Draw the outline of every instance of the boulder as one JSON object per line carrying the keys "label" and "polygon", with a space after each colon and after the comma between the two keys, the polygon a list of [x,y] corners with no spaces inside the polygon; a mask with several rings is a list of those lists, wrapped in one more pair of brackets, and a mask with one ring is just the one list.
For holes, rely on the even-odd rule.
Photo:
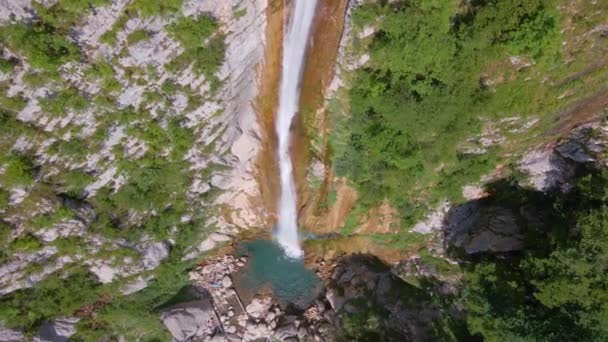
{"label": "boulder", "polygon": [[512,66],[518,71],[525,69],[534,65],[535,65],[536,62],[532,59],[526,57],[518,56],[510,56],[509,60]]}
{"label": "boulder", "polygon": [[67,342],[71,336],[75,334],[76,330],[75,325],[81,319],[73,317],[68,317],[64,318],[59,318],[52,322],[46,322],[41,325],[38,331],[38,335],[34,339],[35,342]]}
{"label": "boulder", "polygon": [[45,242],[52,242],[59,238],[63,238],[71,236],[81,236],[84,234],[87,227],[83,222],[79,220],[72,219],[60,222],[47,229],[42,229],[36,232],[35,231],[35,235],[42,239]]}
{"label": "boulder", "polygon": [[563,186],[574,174],[574,170],[561,158],[553,150],[543,151],[537,151],[535,150],[525,155],[522,159],[519,165],[520,170],[528,174],[528,183],[535,189],[541,191],[546,191]]}
{"label": "boulder", "polygon": [[14,206],[19,204],[23,202],[29,193],[24,189],[20,188],[12,188],[11,190],[10,188],[9,201],[9,206]]}
{"label": "boulder", "polygon": [[207,238],[199,244],[198,249],[201,252],[206,252],[213,249],[215,247],[216,243],[215,241],[209,238]]}
{"label": "boulder", "polygon": [[[423,291],[407,283],[393,274],[390,267],[375,256],[367,254],[355,254],[340,258],[327,287],[326,299],[339,312],[338,318],[347,317],[374,309],[386,310],[388,314],[378,320],[378,332],[380,336],[377,340],[426,341],[432,340],[429,328],[433,326],[431,322],[438,317],[438,311],[430,301],[430,296]],[[332,316],[332,310],[323,313],[324,320],[312,325],[307,323],[307,331],[314,340],[334,340],[334,326],[340,326],[339,320]],[[384,333],[389,331],[399,337],[389,339],[389,334]],[[429,308],[429,313],[424,312],[425,308]]]}
{"label": "boulder", "polygon": [[137,292],[147,287],[148,285],[148,279],[140,276],[141,277],[138,277],[133,281],[126,284],[120,290],[122,294],[127,295]]}
{"label": "boulder", "polygon": [[99,265],[94,265],[89,268],[90,271],[95,274],[95,275],[101,283],[108,283],[112,282],[119,272],[118,270],[108,265],[104,264],[97,264]]}
{"label": "boulder", "polygon": [[256,323],[249,321],[245,327],[245,332],[243,336],[243,341],[255,341],[261,339],[268,340],[268,339],[272,333],[269,328],[265,323]]}
{"label": "boulder", "polygon": [[232,282],[231,278],[227,275],[225,275],[222,280],[222,284],[224,288],[230,288],[232,286]]}
{"label": "boulder", "polygon": [[276,330],[273,337],[277,340],[282,342],[291,339],[295,338],[297,342],[298,336],[298,330],[296,326],[292,323],[289,324],[286,324],[279,327]]}
{"label": "boulder", "polygon": [[161,262],[169,256],[169,247],[167,243],[163,242],[155,242],[147,245],[144,250],[143,255],[143,264],[145,269],[148,270],[154,269],[159,266]]}
{"label": "boulder", "polygon": [[542,191],[548,191],[554,189],[558,189],[564,192],[569,191],[572,187],[569,183],[579,170],[594,165],[598,164],[599,158],[607,149],[607,145],[604,138],[597,139],[593,137],[602,129],[597,130],[592,127],[582,127],[574,131],[555,148],[542,150],[534,150],[525,155],[519,163],[519,168],[529,175],[529,183],[534,189]]}
{"label": "boulder", "polygon": [[500,253],[521,250],[524,246],[523,230],[518,213],[512,209],[496,205],[487,205],[479,201],[471,201],[457,207],[450,211],[447,221],[448,221],[446,232],[447,241],[452,247],[461,248],[468,254],[474,254],[483,252],[494,253]]}
{"label": "boulder", "polygon": [[211,300],[207,298],[194,301],[187,302],[176,305],[165,310],[161,314],[161,320],[173,336],[176,341],[185,341],[195,337],[211,335],[219,323],[216,318]]}
{"label": "boulder", "polygon": [[266,298],[254,298],[245,308],[247,313],[252,317],[257,319],[262,317],[266,317],[270,308],[272,304],[272,298],[268,297]]}
{"label": "boulder", "polygon": [[209,235],[209,238],[214,241],[219,243],[224,242],[230,241],[231,239],[231,237],[224,234],[218,233],[219,232],[214,232]]}
{"label": "boulder", "polygon": [[426,217],[424,221],[418,222],[412,229],[412,231],[423,234],[428,234],[435,231],[439,230],[443,227],[445,216],[449,210],[451,206],[448,201],[444,201],[432,212]]}
{"label": "boulder", "polygon": [[30,0],[8,0],[6,1],[0,1],[0,24],[4,25],[13,21],[18,21],[31,18],[34,14]]}

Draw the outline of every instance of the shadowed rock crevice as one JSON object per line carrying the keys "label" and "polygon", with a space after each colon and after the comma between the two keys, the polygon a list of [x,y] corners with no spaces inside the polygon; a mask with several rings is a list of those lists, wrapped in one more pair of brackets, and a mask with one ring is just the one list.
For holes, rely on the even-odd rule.
{"label": "shadowed rock crevice", "polygon": [[512,181],[506,180],[500,180],[487,186],[486,190],[490,195],[484,198],[467,202],[453,208],[448,212],[443,233],[444,249],[453,253],[471,255],[481,253],[502,253],[518,251],[524,249],[530,236],[541,234],[547,225],[558,218],[551,205],[556,201],[552,196],[538,191],[522,188]]}
{"label": "shadowed rock crevice", "polygon": [[425,289],[434,286],[433,279],[424,279],[418,288],[393,274],[389,266],[373,255],[356,254],[341,258],[337,263],[331,277],[327,282],[326,298],[336,313],[336,324],[344,340],[371,341],[419,341],[442,340],[447,329],[463,333],[462,338],[470,338],[465,329],[455,327],[460,325],[458,309],[447,301],[445,305],[434,300],[430,292]]}

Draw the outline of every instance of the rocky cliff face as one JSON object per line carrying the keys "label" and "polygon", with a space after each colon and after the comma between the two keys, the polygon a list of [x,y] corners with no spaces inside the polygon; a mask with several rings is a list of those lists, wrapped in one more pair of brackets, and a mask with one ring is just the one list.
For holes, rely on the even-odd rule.
{"label": "rocky cliff face", "polygon": [[[260,146],[260,134],[253,103],[256,96],[264,53],[267,1],[185,1],[175,8],[153,9],[152,14],[139,2],[116,0],[83,7],[79,13],[73,13],[67,2],[4,1],[0,3],[1,49],[3,68],[1,73],[3,130],[0,175],[3,248],[7,248],[0,265],[0,292],[4,294],[34,286],[37,282],[70,266],[84,265],[104,284],[145,272],[147,276],[135,279],[131,286],[140,289],[153,277],[152,271],[168,258],[185,226],[195,224],[197,233],[181,257],[193,258],[242,229],[260,226],[268,214],[251,202],[260,195],[253,164]],[[203,55],[190,54],[185,35],[197,28],[187,26],[207,19],[213,31],[194,31]],[[150,231],[150,225],[168,210],[173,218]],[[160,198],[152,198],[148,192],[163,188],[168,181],[173,183]],[[67,50],[73,51],[73,58],[58,58]],[[218,48],[219,59],[207,51]],[[62,45],[53,51],[52,40]],[[165,158],[170,164],[159,162],[158,158]]]}

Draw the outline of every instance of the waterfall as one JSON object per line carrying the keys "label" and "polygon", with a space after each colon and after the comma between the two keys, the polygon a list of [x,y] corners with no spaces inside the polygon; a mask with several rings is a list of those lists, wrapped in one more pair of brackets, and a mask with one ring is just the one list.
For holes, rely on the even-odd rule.
{"label": "waterfall", "polygon": [[283,52],[281,81],[279,99],[278,116],[276,122],[276,129],[278,137],[278,153],[281,191],[278,208],[278,220],[276,236],[277,240],[288,256],[297,258],[303,255],[298,236],[296,200],[297,200],[293,175],[293,167],[290,155],[290,130],[294,116],[298,110],[300,93],[300,82],[305,60],[307,44],[316,6],[317,0],[295,0],[295,8],[289,21],[283,43]]}

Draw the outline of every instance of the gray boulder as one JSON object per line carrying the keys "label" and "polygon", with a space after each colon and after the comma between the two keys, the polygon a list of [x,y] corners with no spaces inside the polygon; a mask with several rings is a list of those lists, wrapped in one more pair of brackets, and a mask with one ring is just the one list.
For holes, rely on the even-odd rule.
{"label": "gray boulder", "polygon": [[275,339],[282,342],[284,341],[288,341],[294,338],[297,342],[298,336],[298,330],[296,326],[292,323],[290,323],[281,326],[277,328],[274,334],[274,339]]}
{"label": "gray boulder", "polygon": [[154,242],[156,243],[151,243],[146,246],[143,252],[143,265],[146,270],[150,270],[155,268],[159,266],[161,262],[169,256],[169,246],[164,242]]}
{"label": "gray boulder", "polygon": [[152,278],[150,277],[146,277],[146,278],[139,276],[134,280],[124,285],[120,290],[122,294],[127,295],[137,292],[147,287],[148,285],[148,281]]}
{"label": "gray boulder", "polygon": [[573,186],[569,183],[576,174],[578,170],[591,166],[596,166],[602,162],[602,155],[607,149],[606,136],[602,136],[603,129],[595,129],[592,125],[574,130],[569,136],[552,149],[534,150],[525,155],[519,163],[520,170],[528,174],[530,185],[535,189],[541,191],[548,191],[554,189],[558,189],[564,192],[569,191]]}
{"label": "gray boulder", "polygon": [[192,300],[169,307],[161,312],[161,320],[173,336],[176,341],[185,341],[196,337],[213,336],[215,330],[219,327],[219,323],[215,314],[212,301],[208,293],[204,293],[193,288],[188,288],[185,291]]}
{"label": "gray boulder", "polygon": [[39,329],[38,334],[34,339],[35,342],[67,342],[70,337],[76,333],[76,329],[75,325],[81,319],[73,317],[68,317],[64,318],[59,318],[52,322],[46,322],[41,325]]}

